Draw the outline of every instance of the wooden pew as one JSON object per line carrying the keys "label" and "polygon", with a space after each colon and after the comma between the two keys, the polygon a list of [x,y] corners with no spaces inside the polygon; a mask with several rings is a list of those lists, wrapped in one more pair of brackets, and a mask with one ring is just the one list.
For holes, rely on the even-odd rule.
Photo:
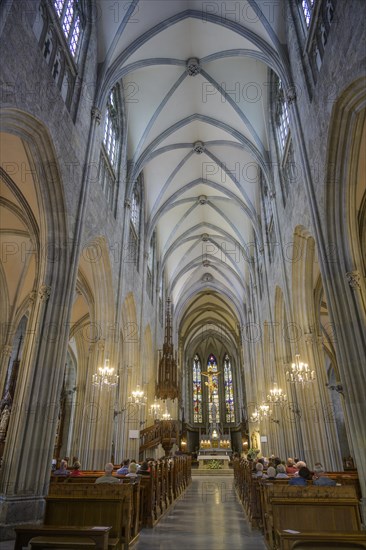
{"label": "wooden pew", "polygon": [[[153,527],[166,511],[172,503],[185,489],[191,481],[191,457],[183,455],[164,459],[157,464],[152,464],[150,475],[146,476],[138,476],[140,483],[140,511],[138,519],[139,530],[143,527]],[[51,482],[50,486],[61,485],[84,485],[93,484],[97,478],[105,473],[101,471],[83,471],[81,476],[73,477],[51,476]],[[130,479],[125,476],[120,476],[115,473],[113,475],[119,478],[124,482],[130,483]],[[115,470],[119,468],[115,466]]]}
{"label": "wooden pew", "polygon": [[331,532],[327,531],[315,532],[295,533],[276,532],[277,538],[280,542],[280,550],[333,550],[340,547],[343,550],[349,550],[366,549],[366,532]]}
{"label": "wooden pew", "polygon": [[75,546],[81,548],[93,548],[96,550],[107,550],[109,541],[108,536],[112,526],[101,527],[103,526],[72,526],[72,527],[44,525],[34,524],[36,525],[28,525],[20,526],[15,528],[16,538],[14,550],[22,550],[24,546],[28,547],[29,541],[35,547],[42,547],[42,541],[35,539],[42,539],[44,546],[47,542],[49,547],[55,544],[59,547],[70,549]]}
{"label": "wooden pew", "polygon": [[117,548],[128,549],[129,545],[136,540],[139,530],[139,517],[140,505],[139,500],[140,492],[138,483],[134,484],[129,483],[113,484],[73,483],[59,483],[51,484],[49,494],[46,498],[46,504],[45,525],[71,526],[76,525],[100,525],[107,524],[111,525],[110,538],[117,539]]}
{"label": "wooden pew", "polygon": [[359,532],[361,528],[361,521],[358,500],[355,487],[351,486],[331,487],[306,486],[308,487],[295,486],[275,483],[262,483],[263,498],[264,536],[269,548],[280,547],[279,533],[289,529],[303,533],[316,531],[321,533],[325,528],[331,532]]}

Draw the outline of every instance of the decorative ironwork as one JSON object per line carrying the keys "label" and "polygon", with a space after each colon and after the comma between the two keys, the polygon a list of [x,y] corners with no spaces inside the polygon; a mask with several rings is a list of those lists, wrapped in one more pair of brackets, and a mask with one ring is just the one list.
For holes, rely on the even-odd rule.
{"label": "decorative ironwork", "polygon": [[171,308],[171,303],[169,298],[167,299],[166,308],[165,337],[163,347],[163,353],[159,362],[158,377],[158,381],[156,387],[156,397],[163,400],[170,399],[175,400],[179,395],[177,368],[177,363],[172,341]]}

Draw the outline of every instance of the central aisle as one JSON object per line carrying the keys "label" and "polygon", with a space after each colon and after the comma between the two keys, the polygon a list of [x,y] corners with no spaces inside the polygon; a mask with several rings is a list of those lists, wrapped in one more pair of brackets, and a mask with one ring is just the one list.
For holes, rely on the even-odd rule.
{"label": "central aisle", "polygon": [[208,477],[194,476],[191,484],[186,491],[154,529],[142,529],[138,543],[134,546],[134,550],[165,550],[169,548],[177,550],[265,550],[264,538],[259,531],[252,531],[250,525],[236,496],[232,477],[216,476]]}

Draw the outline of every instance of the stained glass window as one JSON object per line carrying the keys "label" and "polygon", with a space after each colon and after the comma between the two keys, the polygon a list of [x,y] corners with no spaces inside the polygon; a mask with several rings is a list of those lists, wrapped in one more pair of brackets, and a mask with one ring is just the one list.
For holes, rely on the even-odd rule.
{"label": "stained glass window", "polygon": [[[212,401],[208,403],[209,421],[211,424],[213,419],[212,416],[212,403],[215,403],[216,409],[216,417],[215,421],[220,423],[220,410],[219,387],[219,375],[213,375],[212,378],[213,389],[212,390]],[[213,373],[218,372],[217,362],[216,357],[212,354],[209,355],[207,366],[207,371]]]}
{"label": "stained glass window", "polygon": [[228,355],[226,353],[224,360],[224,378],[225,398],[226,418],[226,422],[229,423],[235,422],[234,402],[233,385],[231,363]]}
{"label": "stained glass window", "polygon": [[78,51],[78,46],[80,41],[81,31],[80,8],[78,0],[54,0],[54,7],[59,18],[61,27],[69,47],[70,52],[75,58]]}
{"label": "stained glass window", "polygon": [[140,214],[140,202],[139,191],[135,185],[135,188],[133,192],[131,206],[131,221],[137,233],[139,232]]}
{"label": "stained glass window", "polygon": [[196,423],[202,423],[203,420],[202,415],[202,396],[201,373],[201,364],[198,355],[195,355],[193,363],[193,421]]}
{"label": "stained glass window", "polygon": [[301,0],[301,5],[307,28],[309,28],[313,9],[315,2],[315,0]]}
{"label": "stained glass window", "polygon": [[290,130],[289,123],[289,116],[288,105],[285,96],[283,85],[280,79],[277,79],[276,83],[275,114],[275,122],[277,129],[277,140],[279,144],[280,148],[281,154],[283,154],[288,138]]}
{"label": "stained glass window", "polygon": [[117,152],[117,115],[114,95],[116,91],[112,90],[108,100],[106,114],[105,118],[104,133],[103,141],[105,149],[112,166],[114,166],[116,162]]}

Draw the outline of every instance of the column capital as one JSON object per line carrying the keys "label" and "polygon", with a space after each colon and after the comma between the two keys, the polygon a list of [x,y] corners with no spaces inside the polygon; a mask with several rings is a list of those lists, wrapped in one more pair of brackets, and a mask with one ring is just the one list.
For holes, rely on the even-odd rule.
{"label": "column capital", "polygon": [[360,284],[361,276],[359,271],[358,270],[354,270],[354,271],[347,272],[346,275],[348,282],[349,286],[354,290],[360,290],[361,286]]}
{"label": "column capital", "polygon": [[96,120],[94,121],[100,126],[102,114],[100,109],[98,107],[94,106],[91,109],[91,114],[92,120]]}
{"label": "column capital", "polygon": [[315,334],[311,332],[306,333],[305,331],[304,336],[305,342],[308,344],[314,344],[315,342]]}
{"label": "column capital", "polygon": [[8,344],[4,344],[1,348],[1,355],[10,357],[11,355],[12,350],[12,346]]}
{"label": "column capital", "polygon": [[42,284],[40,288],[38,293],[41,301],[43,302],[47,302],[50,296],[51,292],[51,287],[47,286],[46,284]]}

